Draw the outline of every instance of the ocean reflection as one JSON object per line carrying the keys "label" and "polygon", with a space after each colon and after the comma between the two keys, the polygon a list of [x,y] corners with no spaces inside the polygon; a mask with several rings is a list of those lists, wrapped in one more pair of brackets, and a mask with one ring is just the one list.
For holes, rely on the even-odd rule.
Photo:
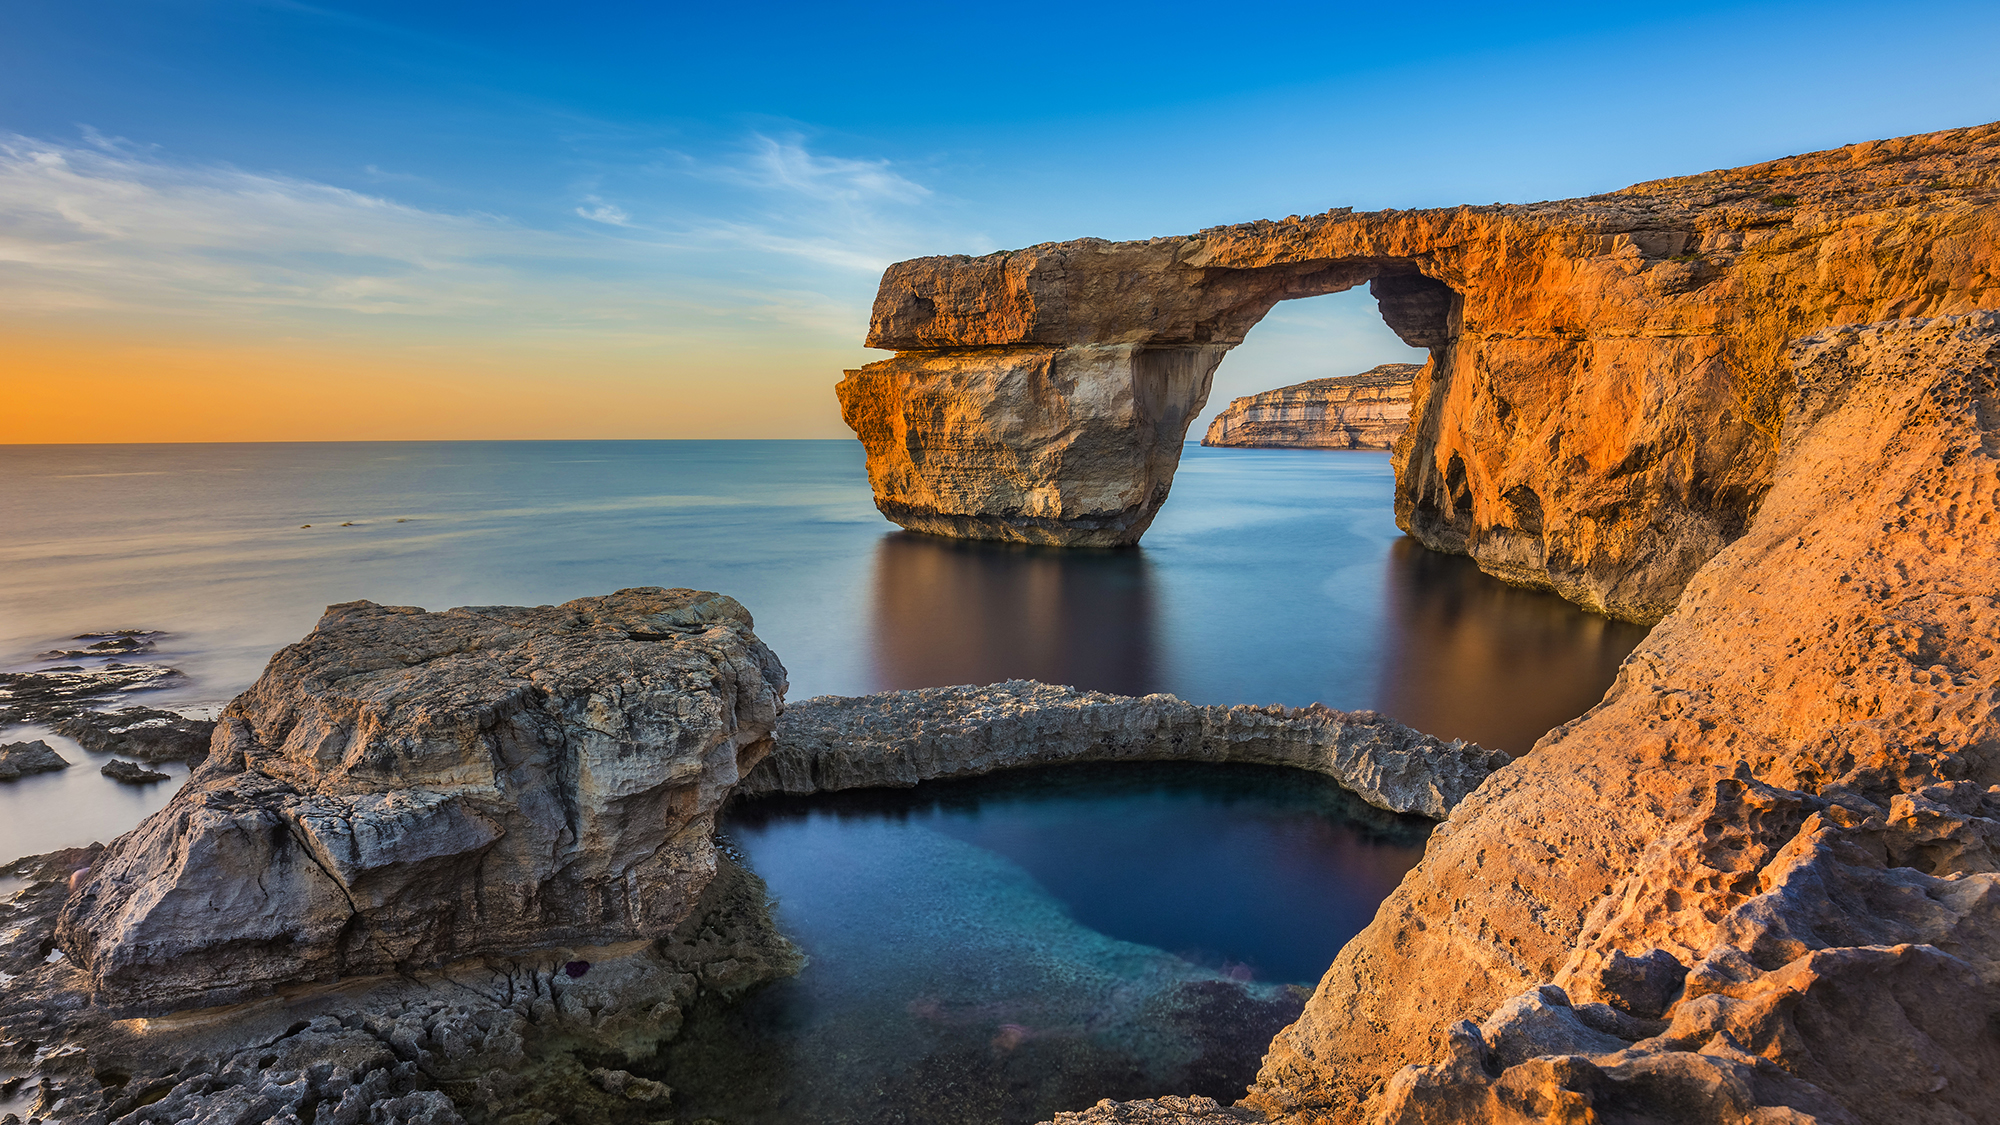
{"label": "ocean reflection", "polygon": [[1520,755],[1550,729],[1579,715],[1597,703],[1614,678],[1619,664],[1647,634],[1647,628],[1584,612],[1554,595],[1512,587],[1480,571],[1470,558],[1432,552],[1407,537],[1392,544],[1386,564],[1384,596],[1390,616],[1377,690],[1376,708],[1416,728],[1442,737],[1464,738]]}
{"label": "ocean reflection", "polygon": [[1137,696],[1160,690],[1152,572],[1143,549],[1077,550],[953,540],[906,533],[883,535],[875,550],[873,588],[875,689],[900,689],[1028,678]]}

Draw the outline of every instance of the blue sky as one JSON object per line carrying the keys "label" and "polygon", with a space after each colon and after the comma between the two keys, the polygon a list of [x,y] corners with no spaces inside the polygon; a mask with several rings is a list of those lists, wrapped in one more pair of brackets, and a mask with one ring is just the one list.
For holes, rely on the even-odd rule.
{"label": "blue sky", "polygon": [[[2000,119],[2000,6],[1988,4],[1369,5],[726,5],[185,2],[72,4],[0,0],[0,329],[40,358],[0,377],[74,384],[102,401],[114,370],[224,402],[189,371],[230,370],[230,397],[268,381],[272,409],[201,429],[155,407],[100,433],[111,439],[241,436],[843,436],[829,388],[842,368],[883,356],[858,346],[877,277],[890,260],[1087,236],[1135,238],[1347,205],[1364,209],[1558,198],[1850,142]],[[1405,357],[1358,294],[1282,306],[1225,365],[1214,399]],[[404,429],[342,431],[327,419],[333,390],[359,405],[384,401],[389,387],[411,408]],[[469,400],[493,387],[551,399],[532,421]],[[573,409],[570,400],[631,403],[619,411]]]}

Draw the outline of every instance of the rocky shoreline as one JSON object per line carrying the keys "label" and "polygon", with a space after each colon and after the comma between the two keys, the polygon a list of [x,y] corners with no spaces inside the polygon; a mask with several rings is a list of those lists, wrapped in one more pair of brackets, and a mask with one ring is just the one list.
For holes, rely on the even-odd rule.
{"label": "rocky shoreline", "polygon": [[1021,680],[998,684],[895,691],[860,697],[823,696],[789,705],[780,721],[774,750],[736,787],[738,796],[793,795],[867,787],[905,787],[931,780],[981,775],[1001,770],[1083,762],[1128,761],[1204,761],[1286,766],[1324,774],[1379,809],[1440,819],[1510,758],[1505,753],[1424,735],[1374,712],[1344,713],[1321,707],[1193,706],[1171,695],[1119,696]]}

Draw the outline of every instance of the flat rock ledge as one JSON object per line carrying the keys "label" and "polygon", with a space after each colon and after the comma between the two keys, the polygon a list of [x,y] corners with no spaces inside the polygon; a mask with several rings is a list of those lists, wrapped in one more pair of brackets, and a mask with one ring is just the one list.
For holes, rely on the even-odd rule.
{"label": "flat rock ledge", "polygon": [[1008,769],[1083,762],[1176,760],[1280,765],[1323,773],[1377,808],[1439,819],[1511,758],[1501,751],[1433,738],[1373,712],[1342,712],[1316,705],[1305,708],[1193,705],[1166,693],[1133,698],[1019,679],[986,686],[959,686],[886,692],[857,697],[822,696],[789,705],[779,724],[775,749],[736,788],[742,798],[875,787],[908,787],[924,781],[975,776]]}

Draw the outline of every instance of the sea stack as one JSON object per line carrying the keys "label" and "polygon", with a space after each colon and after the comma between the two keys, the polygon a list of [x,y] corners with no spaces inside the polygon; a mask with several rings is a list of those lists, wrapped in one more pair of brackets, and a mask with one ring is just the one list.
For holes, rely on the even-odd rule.
{"label": "sea stack", "polygon": [[1408,428],[1414,384],[1422,364],[1382,364],[1356,375],[1312,380],[1235,399],[1211,423],[1201,444],[1214,447],[1248,447],[1388,450]]}

